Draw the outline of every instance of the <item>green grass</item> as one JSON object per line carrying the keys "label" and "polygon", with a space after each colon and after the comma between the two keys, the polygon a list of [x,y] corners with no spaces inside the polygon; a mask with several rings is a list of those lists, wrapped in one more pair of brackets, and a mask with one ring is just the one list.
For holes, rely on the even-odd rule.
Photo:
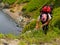
{"label": "green grass", "polygon": [[17,1],[15,0],[3,0],[4,3],[12,4]]}
{"label": "green grass", "polygon": [[3,38],[4,38],[4,34],[0,33],[0,39]]}
{"label": "green grass", "polygon": [[[5,3],[11,4],[10,5],[15,3],[16,1],[16,0],[3,0],[4,4]],[[17,2],[17,4],[29,2],[31,0],[17,0]]]}
{"label": "green grass", "polygon": [[44,34],[42,30],[37,30],[39,31],[34,31],[28,32],[28,31],[25,33],[19,36],[28,43],[31,44],[38,44],[42,42],[42,43],[49,42],[53,41],[55,39],[59,36],[58,33],[52,30],[49,30],[46,36],[45,34]]}
{"label": "green grass", "polygon": [[18,2],[18,4],[22,3],[26,3],[30,1],[31,0],[18,0],[17,4]]}
{"label": "green grass", "polygon": [[0,39],[4,39],[2,38],[9,39],[16,39],[20,36],[18,36],[11,34],[4,34],[0,33]]}
{"label": "green grass", "polygon": [[34,0],[32,0],[24,7],[26,10],[26,12],[31,12],[37,9],[42,7],[42,6],[48,2],[48,0],[44,0],[44,3],[43,0],[36,0],[38,1]]}
{"label": "green grass", "polygon": [[16,36],[12,34],[7,34],[4,36],[8,39],[17,39],[18,36]]}
{"label": "green grass", "polygon": [[22,32],[23,33],[27,31],[32,30],[34,29],[36,24],[36,20],[34,21],[33,21],[29,24],[25,26]]}

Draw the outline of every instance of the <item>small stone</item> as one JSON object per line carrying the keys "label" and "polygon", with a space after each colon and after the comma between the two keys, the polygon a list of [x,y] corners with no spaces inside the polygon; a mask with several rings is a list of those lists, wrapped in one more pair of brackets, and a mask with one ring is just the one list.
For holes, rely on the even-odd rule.
{"label": "small stone", "polygon": [[8,43],[3,43],[4,45],[8,45]]}
{"label": "small stone", "polygon": [[51,43],[46,43],[43,45],[54,45]]}

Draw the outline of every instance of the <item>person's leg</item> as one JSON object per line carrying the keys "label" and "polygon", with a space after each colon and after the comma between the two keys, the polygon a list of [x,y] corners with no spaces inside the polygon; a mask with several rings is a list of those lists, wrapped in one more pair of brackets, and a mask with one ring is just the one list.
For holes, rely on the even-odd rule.
{"label": "person's leg", "polygon": [[46,34],[47,34],[48,29],[48,25],[46,25],[42,27],[45,35]]}
{"label": "person's leg", "polygon": [[45,26],[42,27],[44,33],[45,35]]}
{"label": "person's leg", "polygon": [[47,34],[48,29],[48,25],[46,25],[45,28],[45,34]]}

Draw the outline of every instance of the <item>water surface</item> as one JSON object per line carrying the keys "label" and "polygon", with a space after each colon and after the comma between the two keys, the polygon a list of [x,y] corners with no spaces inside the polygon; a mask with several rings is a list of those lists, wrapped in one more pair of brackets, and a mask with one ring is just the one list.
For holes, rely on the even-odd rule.
{"label": "water surface", "polygon": [[0,33],[7,34],[11,33],[15,35],[19,34],[21,32],[17,31],[22,29],[20,28],[15,26],[18,25],[13,21],[15,20],[12,20],[10,16],[7,15],[1,11],[0,12]]}

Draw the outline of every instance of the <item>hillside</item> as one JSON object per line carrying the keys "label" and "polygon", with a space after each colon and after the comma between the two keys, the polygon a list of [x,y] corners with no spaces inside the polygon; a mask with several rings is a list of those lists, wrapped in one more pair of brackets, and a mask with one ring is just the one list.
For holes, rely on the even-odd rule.
{"label": "hillside", "polygon": [[[25,4],[22,10],[24,16],[29,16],[34,19],[36,19],[24,27],[22,32],[20,36],[19,35],[19,40],[21,40],[20,43],[22,45],[60,45],[60,40],[59,42],[60,38],[60,0],[43,0],[45,1],[41,0],[17,0],[17,3],[16,0],[11,1],[13,0],[7,0],[9,1],[5,0],[7,1],[3,0],[4,3],[9,3],[7,4],[12,5],[13,8],[14,6],[14,5],[18,4],[22,4],[26,3],[26,6]],[[51,4],[53,1],[54,3],[53,15],[52,13],[53,17],[49,25],[49,29],[46,36],[45,34],[44,36],[44,34],[42,30],[43,29],[35,30],[34,29],[36,24],[36,20],[37,18],[40,14],[40,9],[41,9],[43,5],[47,4]],[[40,24],[41,26],[41,23]]]}

